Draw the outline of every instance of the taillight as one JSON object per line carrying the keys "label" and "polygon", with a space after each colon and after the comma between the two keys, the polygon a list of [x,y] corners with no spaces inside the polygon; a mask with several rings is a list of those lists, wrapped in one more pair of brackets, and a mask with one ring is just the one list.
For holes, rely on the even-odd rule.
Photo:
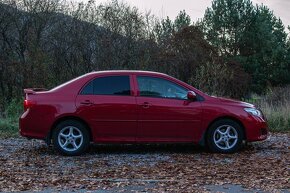
{"label": "taillight", "polygon": [[36,102],[26,99],[24,101],[23,107],[24,105],[24,111],[25,111],[30,108],[37,103],[34,103]]}

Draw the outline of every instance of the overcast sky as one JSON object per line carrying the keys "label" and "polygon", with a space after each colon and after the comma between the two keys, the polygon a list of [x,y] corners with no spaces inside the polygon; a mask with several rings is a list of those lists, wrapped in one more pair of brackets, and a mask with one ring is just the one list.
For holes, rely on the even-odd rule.
{"label": "overcast sky", "polygon": [[[165,18],[168,15],[172,20],[176,17],[180,10],[185,10],[191,17],[194,22],[199,18],[203,17],[205,9],[211,5],[211,0],[123,0],[126,2],[139,8],[142,12],[150,10],[154,15]],[[275,15],[281,18],[285,26],[290,25],[290,0],[251,0],[255,3],[261,4],[262,3],[266,5],[273,10]],[[98,3],[106,1],[107,0],[94,0]],[[82,0],[76,0],[81,2]]]}

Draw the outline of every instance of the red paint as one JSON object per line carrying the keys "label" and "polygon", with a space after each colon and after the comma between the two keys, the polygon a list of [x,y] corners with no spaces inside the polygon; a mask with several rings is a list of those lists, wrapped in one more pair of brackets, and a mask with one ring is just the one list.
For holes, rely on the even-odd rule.
{"label": "red paint", "polygon": [[[81,120],[88,126],[92,135],[93,142],[99,143],[126,142],[130,143],[139,142],[192,142],[197,143],[201,141],[209,125],[218,119],[226,117],[237,121],[242,124],[248,141],[258,141],[266,139],[267,135],[261,133],[261,129],[268,129],[267,124],[263,118],[256,117],[244,111],[245,107],[254,107],[253,105],[243,102],[226,99],[212,97],[205,94],[191,86],[167,75],[153,72],[133,71],[104,71],[86,74],[63,85],[49,91],[25,89],[26,97],[24,104],[25,111],[20,119],[20,134],[25,137],[41,139],[45,139],[50,133],[57,121],[64,119],[69,119],[73,118]],[[180,86],[189,91],[194,91],[198,100],[161,98],[140,96],[137,80],[138,76],[145,76],[161,78],[172,82]],[[98,77],[113,76],[119,76],[127,74],[130,78],[131,96],[99,95],[81,95],[80,92],[85,85],[92,80]],[[192,94],[188,94],[193,98]]]}

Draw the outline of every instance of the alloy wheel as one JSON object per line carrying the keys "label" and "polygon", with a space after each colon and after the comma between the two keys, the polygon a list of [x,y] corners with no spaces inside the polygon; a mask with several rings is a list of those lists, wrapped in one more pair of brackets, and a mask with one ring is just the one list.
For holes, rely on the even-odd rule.
{"label": "alloy wheel", "polygon": [[69,126],[62,128],[58,135],[58,142],[60,146],[63,150],[71,152],[79,149],[83,143],[83,137],[84,139],[82,132],[76,127],[72,126]]}
{"label": "alloy wheel", "polygon": [[219,126],[215,131],[213,136],[215,145],[219,148],[223,150],[229,150],[233,148],[237,143],[238,141],[238,134],[237,130],[233,127],[229,125],[221,125],[223,126]]}

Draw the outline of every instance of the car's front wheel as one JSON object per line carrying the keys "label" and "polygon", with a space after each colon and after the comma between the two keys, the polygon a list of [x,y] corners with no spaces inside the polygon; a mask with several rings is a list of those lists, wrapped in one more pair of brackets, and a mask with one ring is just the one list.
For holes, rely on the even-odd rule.
{"label": "car's front wheel", "polygon": [[58,124],[54,130],[52,138],[53,138],[53,143],[55,148],[62,154],[72,156],[79,155],[85,152],[89,145],[90,141],[88,130],[86,128],[83,124],[77,121],[73,120],[67,120]]}
{"label": "car's front wheel", "polygon": [[232,120],[224,119],[226,120],[220,120],[216,122],[211,125],[208,131],[207,139],[207,143],[210,150],[214,152],[225,153],[231,153],[235,152],[241,148],[244,137],[242,127],[236,122]]}

